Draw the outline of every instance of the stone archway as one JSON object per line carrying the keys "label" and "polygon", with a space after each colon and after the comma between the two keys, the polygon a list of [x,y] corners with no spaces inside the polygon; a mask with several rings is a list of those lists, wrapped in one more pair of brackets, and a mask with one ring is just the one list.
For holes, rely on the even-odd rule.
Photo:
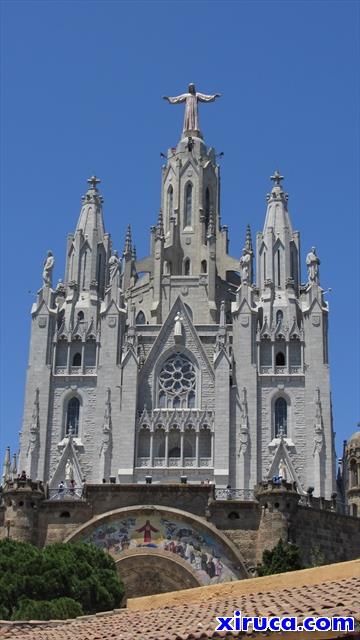
{"label": "stone archway", "polygon": [[201,583],[193,570],[180,558],[174,558],[174,554],[164,551],[159,551],[156,549],[140,549],[131,551],[123,552],[119,560],[116,561],[117,568],[125,587],[125,593],[127,598],[144,596],[191,588],[201,586]]}
{"label": "stone archway", "polygon": [[238,549],[222,532],[202,518],[181,510],[167,507],[143,505],[123,508],[101,514],[84,524],[66,538],[65,542],[79,541],[90,542],[104,549],[113,556],[126,589],[126,597],[134,597],[247,578],[248,576],[243,559]]}

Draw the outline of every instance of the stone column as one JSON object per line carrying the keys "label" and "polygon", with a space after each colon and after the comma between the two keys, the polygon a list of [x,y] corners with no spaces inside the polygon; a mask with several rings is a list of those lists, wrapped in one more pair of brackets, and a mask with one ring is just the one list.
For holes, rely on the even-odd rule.
{"label": "stone column", "polygon": [[276,369],[275,352],[275,342],[272,342],[272,370],[274,374],[276,373]]}
{"label": "stone column", "polygon": [[289,354],[289,342],[286,342],[286,365],[287,373],[290,373],[290,369]]}
{"label": "stone column", "polygon": [[68,341],[67,346],[67,365],[66,363],[67,370],[67,374],[70,374],[70,344]]}
{"label": "stone column", "polygon": [[154,466],[153,461],[153,446],[154,432],[152,431],[150,431],[150,467],[152,467]]}
{"label": "stone column", "polygon": [[168,431],[165,431],[165,466],[167,467],[169,466],[168,453],[168,439],[169,435]]}

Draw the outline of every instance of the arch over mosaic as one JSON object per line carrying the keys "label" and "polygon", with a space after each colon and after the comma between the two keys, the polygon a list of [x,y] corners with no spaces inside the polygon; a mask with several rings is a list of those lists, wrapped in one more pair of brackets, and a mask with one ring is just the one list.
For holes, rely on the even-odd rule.
{"label": "arch over mosaic", "polygon": [[108,551],[117,562],[128,557],[131,551],[132,561],[136,563],[136,553],[140,561],[148,549],[148,556],[155,554],[162,556],[163,562],[167,561],[171,566],[177,563],[177,567],[183,567],[201,585],[213,584],[241,579],[248,577],[243,558],[236,547],[219,531],[201,518],[180,510],[161,506],[135,506],[120,509],[103,514],[86,523],[66,538],[65,542],[80,541],[91,543]]}

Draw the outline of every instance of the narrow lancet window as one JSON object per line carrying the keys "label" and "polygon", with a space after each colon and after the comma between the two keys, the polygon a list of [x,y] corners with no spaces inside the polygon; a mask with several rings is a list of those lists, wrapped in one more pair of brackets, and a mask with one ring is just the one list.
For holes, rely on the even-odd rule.
{"label": "narrow lancet window", "polygon": [[79,426],[80,406],[80,402],[78,398],[74,397],[70,399],[67,407],[66,422],[66,433],[67,435],[71,433],[72,435],[77,436],[78,434]]}
{"label": "narrow lancet window", "polygon": [[277,269],[278,273],[277,274],[278,276],[277,281],[278,281],[277,283],[280,288],[281,284],[281,261],[280,250],[278,250],[277,253]]}
{"label": "narrow lancet window", "polygon": [[205,227],[206,231],[208,230],[210,215],[210,193],[209,188],[206,188],[205,197]]}
{"label": "narrow lancet window", "polygon": [[275,436],[277,437],[281,435],[287,436],[287,401],[283,398],[278,398],[275,403]]}
{"label": "narrow lancet window", "polygon": [[144,313],[141,311],[140,310],[136,317],[136,324],[138,325],[142,325],[146,324],[146,319]]}
{"label": "narrow lancet window", "polygon": [[81,353],[78,352],[74,354],[72,364],[73,367],[80,367],[81,365]]}
{"label": "narrow lancet window", "polygon": [[173,189],[172,185],[170,185],[167,192],[167,224],[168,228],[170,224],[170,220],[173,214]]}
{"label": "narrow lancet window", "polygon": [[186,187],[185,194],[185,198],[184,221],[184,227],[190,227],[192,224],[192,192],[193,188],[191,183],[188,183]]}

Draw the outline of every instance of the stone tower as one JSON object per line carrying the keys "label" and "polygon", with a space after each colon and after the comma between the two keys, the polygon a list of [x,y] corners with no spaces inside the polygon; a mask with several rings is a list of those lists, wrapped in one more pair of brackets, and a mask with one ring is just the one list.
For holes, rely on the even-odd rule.
{"label": "stone tower", "polygon": [[169,481],[186,476],[189,482],[214,481],[219,487],[235,486],[248,499],[258,481],[279,477],[295,484],[300,495],[313,486],[315,495],[330,497],[336,485],[327,339],[328,309],[319,280],[319,259],[314,248],[307,254],[307,282],[301,283],[300,234],[293,229],[281,175],[275,171],[263,228],[253,249],[250,227],[246,227],[244,247],[241,258],[229,256],[228,227],[221,222],[220,171],[215,150],[204,142],[198,120],[197,101],[209,102],[217,98],[193,92],[168,100],[186,102],[184,130],[176,147],[169,148],[163,169],[159,212],[150,232],[150,254],[138,260],[129,226],[121,257],[114,249],[110,235],[105,232],[99,183],[95,176],[89,179],[75,232],[68,237],[64,281],[52,288],[53,257],[50,251],[43,272],[43,284],[32,310],[32,329],[19,466],[34,480],[46,481],[54,491],[61,480],[79,485],[110,479],[120,482]]}
{"label": "stone tower", "polygon": [[360,517],[360,424],[358,430],[348,439],[350,440],[344,442],[344,450],[342,466],[343,472],[342,480],[345,500],[348,507],[350,515]]}

